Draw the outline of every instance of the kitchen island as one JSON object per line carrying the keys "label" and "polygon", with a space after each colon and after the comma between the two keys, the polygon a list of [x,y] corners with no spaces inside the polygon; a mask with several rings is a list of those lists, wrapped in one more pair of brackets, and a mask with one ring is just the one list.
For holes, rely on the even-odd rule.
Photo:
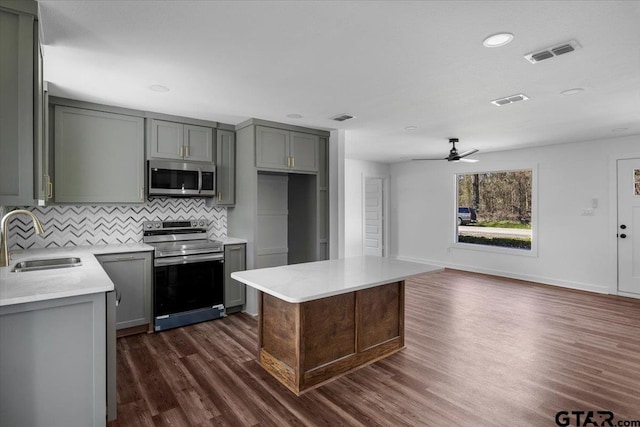
{"label": "kitchen island", "polygon": [[388,356],[404,348],[404,279],[443,269],[435,266],[379,257],[364,256],[245,271],[232,273],[231,277],[260,291],[259,304],[258,360],[260,365],[290,390],[298,395],[348,372]]}

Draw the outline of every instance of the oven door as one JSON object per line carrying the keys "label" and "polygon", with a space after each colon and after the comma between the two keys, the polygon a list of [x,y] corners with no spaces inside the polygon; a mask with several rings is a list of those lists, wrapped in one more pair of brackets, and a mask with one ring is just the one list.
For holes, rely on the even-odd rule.
{"label": "oven door", "polygon": [[217,306],[223,305],[223,271],[224,267],[223,254],[207,254],[161,258],[154,259],[154,314],[155,318]]}

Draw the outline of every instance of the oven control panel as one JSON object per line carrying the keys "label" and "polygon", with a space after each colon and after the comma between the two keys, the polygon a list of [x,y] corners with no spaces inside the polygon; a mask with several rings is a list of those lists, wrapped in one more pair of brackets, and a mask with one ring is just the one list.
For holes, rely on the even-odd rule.
{"label": "oven control panel", "polygon": [[208,228],[209,222],[205,219],[199,219],[195,220],[181,220],[159,221],[143,221],[143,228],[145,231],[150,230],[183,230],[187,229]]}

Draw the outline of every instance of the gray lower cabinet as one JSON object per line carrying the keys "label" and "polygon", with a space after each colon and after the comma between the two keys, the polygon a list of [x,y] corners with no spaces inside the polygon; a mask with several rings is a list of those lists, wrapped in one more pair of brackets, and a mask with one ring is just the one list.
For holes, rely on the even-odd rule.
{"label": "gray lower cabinet", "polygon": [[224,130],[217,130],[216,143],[216,195],[215,204],[219,206],[230,206],[235,204],[235,132]]}
{"label": "gray lower cabinet", "polygon": [[279,170],[289,172],[317,172],[319,163],[319,137],[315,135],[261,126],[256,126],[256,167],[260,169],[275,170]]}
{"label": "gray lower cabinet", "polygon": [[36,2],[16,2],[9,5],[23,6],[27,9],[32,6],[32,14],[3,7],[8,3],[4,2],[0,4],[0,51],[2,55],[0,70],[0,205],[26,206],[34,204],[34,174],[37,178],[39,173],[34,170],[34,147],[40,142],[36,140],[42,133],[37,130],[38,122],[38,108],[37,103],[42,101],[37,92],[41,86],[41,76],[38,71],[40,56],[38,55],[37,6]]}
{"label": "gray lower cabinet", "polygon": [[213,162],[213,128],[206,127],[154,119],[150,119],[149,124],[148,147],[148,158],[153,159],[172,159],[205,162]]}
{"label": "gray lower cabinet", "polygon": [[86,295],[0,307],[0,426],[16,426],[105,426],[105,404],[107,400],[107,369],[106,300],[105,293]]}
{"label": "gray lower cabinet", "polygon": [[144,119],[139,117],[57,105],[55,107],[54,178],[55,188],[54,199],[56,203],[144,203]]}
{"label": "gray lower cabinet", "polygon": [[227,312],[231,312],[240,311],[245,303],[245,285],[231,278],[231,273],[238,271],[242,271],[246,269],[246,244],[231,244],[224,247],[225,258],[224,271],[225,278],[224,283],[224,304]]}
{"label": "gray lower cabinet", "polygon": [[116,329],[121,329],[150,324],[151,318],[152,284],[153,266],[151,252],[134,252],[105,255],[97,255],[96,257],[115,286],[117,303],[116,312]]}

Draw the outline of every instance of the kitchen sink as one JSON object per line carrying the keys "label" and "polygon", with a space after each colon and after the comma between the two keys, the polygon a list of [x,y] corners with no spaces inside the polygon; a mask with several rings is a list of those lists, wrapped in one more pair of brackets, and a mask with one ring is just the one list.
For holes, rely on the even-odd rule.
{"label": "kitchen sink", "polygon": [[18,262],[12,270],[12,272],[21,272],[45,270],[51,269],[75,267],[82,266],[81,259],[77,257],[67,257],[65,258],[59,258],[37,259]]}

